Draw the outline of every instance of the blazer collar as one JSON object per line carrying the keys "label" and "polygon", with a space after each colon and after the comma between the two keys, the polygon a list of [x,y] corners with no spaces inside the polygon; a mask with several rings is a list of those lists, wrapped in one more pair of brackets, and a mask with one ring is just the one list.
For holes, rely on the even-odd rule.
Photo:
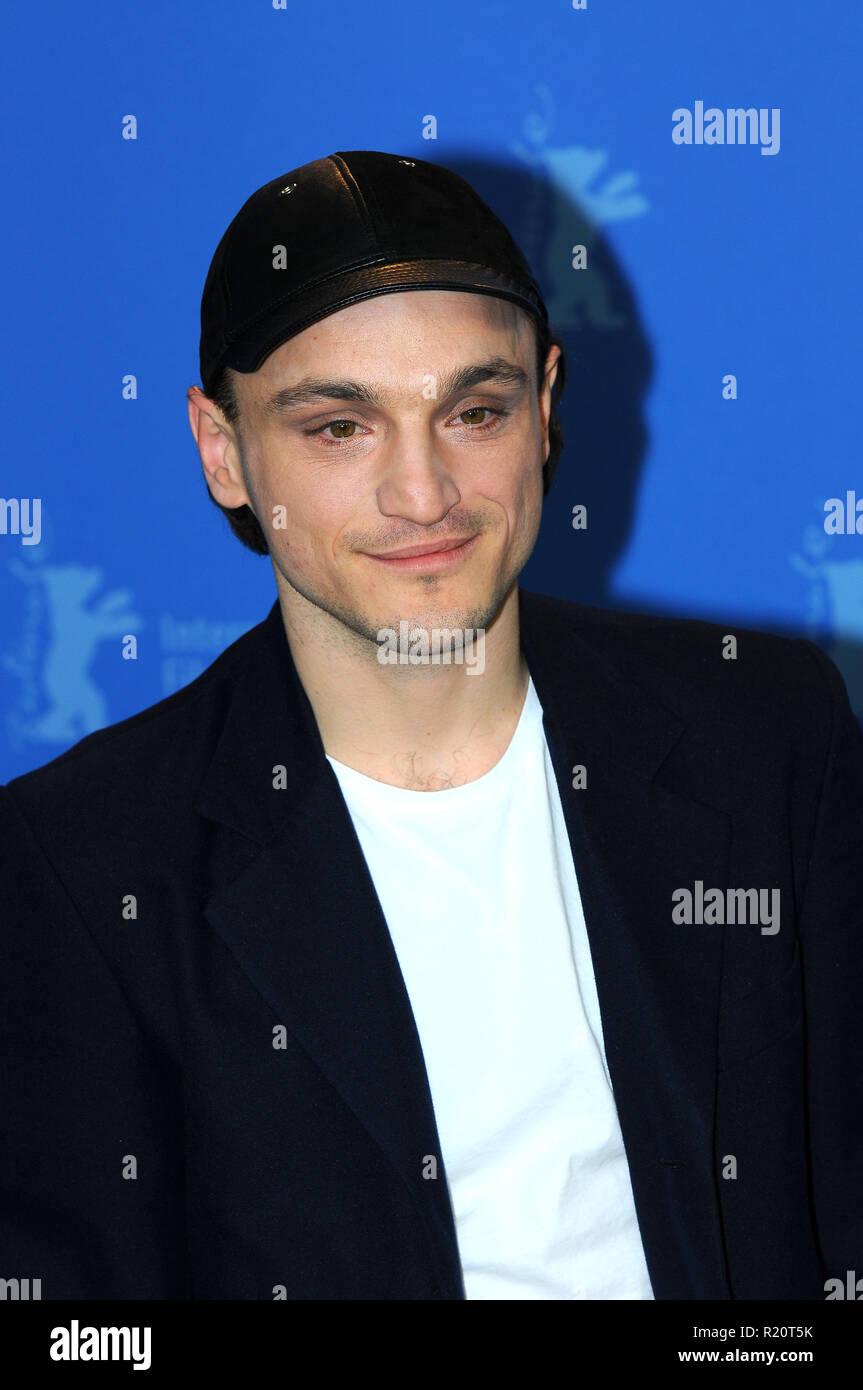
{"label": "blazer collar", "polygon": [[288,788],[317,786],[330,770],[313,711],[292,659],[278,599],[265,620],[247,634],[248,656],[226,683],[227,707],[218,742],[198,793],[196,808],[203,816],[220,823],[263,845],[279,830],[294,801],[288,789],[278,787],[277,768],[284,767]]}

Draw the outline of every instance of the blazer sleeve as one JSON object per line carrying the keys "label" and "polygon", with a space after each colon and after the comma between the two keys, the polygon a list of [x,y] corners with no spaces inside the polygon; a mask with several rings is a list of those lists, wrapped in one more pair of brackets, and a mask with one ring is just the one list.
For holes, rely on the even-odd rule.
{"label": "blazer sleeve", "polygon": [[127,996],[27,824],[10,789],[0,786],[0,1187],[0,1253],[5,1279],[41,1280],[41,1299],[175,1299],[188,1297],[185,1253],[181,1106],[176,1079],[146,1031],[135,1000]]}
{"label": "blazer sleeve", "polygon": [[818,666],[829,698],[832,725],[800,917],[800,933],[804,989],[807,1104],[815,1225],[827,1277],[845,1280],[849,1269],[863,1277],[863,735],[851,709],[842,677],[833,662],[811,642],[803,643]]}

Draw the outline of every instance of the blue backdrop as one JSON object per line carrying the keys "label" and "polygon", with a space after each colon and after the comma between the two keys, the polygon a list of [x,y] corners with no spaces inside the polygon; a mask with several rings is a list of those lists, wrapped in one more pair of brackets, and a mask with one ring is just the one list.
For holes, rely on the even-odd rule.
{"label": "blue backdrop", "polygon": [[[843,669],[855,709],[863,714],[863,535],[854,533],[855,488],[863,508],[859,439],[861,185],[857,141],[863,21],[847,0],[733,0],[696,6],[689,0],[550,0],[367,6],[223,0],[74,7],[51,1],[5,15],[3,244],[8,289],[1,375],[5,394],[0,526],[0,780],[42,764],[92,730],[136,712],[190,681],[232,640],[263,617],[276,595],[269,561],[245,551],[208,499],[186,414],[185,388],[196,382],[200,295],[210,258],[227,223],[254,188],[304,162],[341,149],[374,148],[441,162],[465,175],[508,224],[533,265],[568,353],[568,386],[560,413],[567,441],[524,586],[609,607],[705,617],[817,639]],[[825,531],[831,497],[850,502],[849,534]],[[121,638],[138,634],[138,660],[123,660]],[[572,529],[574,505],[587,505],[587,530]],[[745,129],[727,112],[752,110]]]}

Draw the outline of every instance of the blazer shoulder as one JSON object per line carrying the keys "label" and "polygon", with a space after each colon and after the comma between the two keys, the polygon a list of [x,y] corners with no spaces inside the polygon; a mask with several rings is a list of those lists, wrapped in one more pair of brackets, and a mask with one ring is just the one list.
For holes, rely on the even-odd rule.
{"label": "blazer shoulder", "polygon": [[750,714],[759,722],[781,725],[787,721],[791,733],[811,725],[823,729],[825,718],[848,705],[843,678],[831,658],[810,639],[777,634],[746,626],[735,620],[721,621],[605,609],[522,591],[522,618],[548,643],[567,634],[590,645],[621,677],[639,684],[686,718],[698,713],[718,713],[728,720]]}

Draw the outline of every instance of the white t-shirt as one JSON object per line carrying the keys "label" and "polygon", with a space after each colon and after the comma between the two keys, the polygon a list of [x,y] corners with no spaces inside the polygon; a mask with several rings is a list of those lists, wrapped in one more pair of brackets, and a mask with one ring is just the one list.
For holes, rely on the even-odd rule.
{"label": "white t-shirt", "polygon": [[376,781],[330,758],[356,829],[395,947],[422,1044],[454,1214],[467,1298],[492,1300],[653,1299],[604,1049],[600,1013],[579,890],[537,693],[531,680],[516,732],[502,758],[487,774],[461,787],[432,792],[416,792]]}

